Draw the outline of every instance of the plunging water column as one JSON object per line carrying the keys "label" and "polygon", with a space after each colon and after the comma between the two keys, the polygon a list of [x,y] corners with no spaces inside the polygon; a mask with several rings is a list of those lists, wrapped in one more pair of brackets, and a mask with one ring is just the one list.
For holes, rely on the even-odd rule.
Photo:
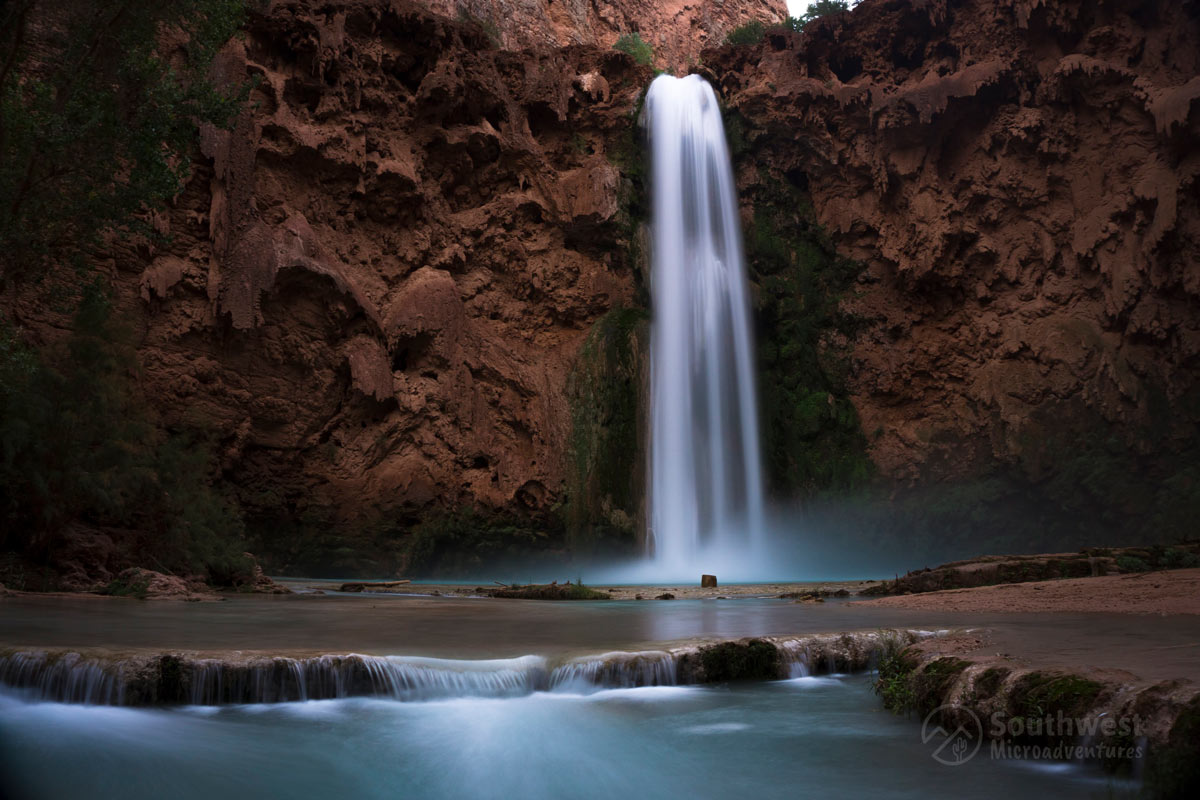
{"label": "plunging water column", "polygon": [[652,165],[652,264],[650,536],[655,572],[662,579],[696,579],[702,570],[728,575],[732,566],[754,561],[762,542],[763,509],[752,337],[734,182],[717,99],[711,86],[696,74],[680,79],[665,74],[652,82],[647,99]]}

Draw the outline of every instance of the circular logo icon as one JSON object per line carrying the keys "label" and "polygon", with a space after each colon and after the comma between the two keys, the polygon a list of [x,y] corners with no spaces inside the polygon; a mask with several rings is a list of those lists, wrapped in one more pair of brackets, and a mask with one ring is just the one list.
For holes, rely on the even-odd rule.
{"label": "circular logo icon", "polygon": [[950,766],[958,766],[964,764],[976,755],[982,743],[983,735],[982,725],[977,715],[971,709],[952,704],[940,706],[927,714],[922,727],[922,743],[934,748],[931,755],[939,763]]}

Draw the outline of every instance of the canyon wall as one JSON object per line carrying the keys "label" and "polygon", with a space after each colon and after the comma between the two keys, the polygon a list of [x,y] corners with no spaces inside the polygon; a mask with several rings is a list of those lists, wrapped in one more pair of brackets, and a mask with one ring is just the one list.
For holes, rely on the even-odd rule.
{"label": "canyon wall", "polygon": [[[134,328],[141,365],[139,383],[169,429],[202,429],[218,442],[222,473],[249,518],[267,529],[304,523],[334,537],[383,519],[402,528],[420,519],[422,510],[470,507],[546,520],[562,497],[570,420],[568,378],[591,325],[611,309],[630,304],[635,285],[618,198],[622,180],[613,151],[628,144],[635,101],[652,72],[609,48],[581,46],[516,54],[496,49],[477,25],[444,19],[413,3],[353,1],[332,3],[277,2],[250,17],[245,38],[232,41],[216,62],[220,81],[255,81],[248,107],[231,130],[202,129],[191,179],[153,225],[164,237],[119,250],[108,264],[121,317]],[[6,298],[17,324],[46,340],[64,323],[40,286],[30,284]]]}
{"label": "canyon wall", "polygon": [[[626,548],[638,527],[643,481],[646,285],[639,226],[645,219],[643,173],[634,117],[653,71],[609,47],[624,30],[640,30],[666,65],[692,64],[695,49],[774,4],[565,6],[466,0],[464,7],[393,0],[282,1],[256,13],[217,61],[220,81],[254,81],[249,104],[232,130],[202,130],[187,186],[151,223],[161,235],[120,246],[101,265],[114,284],[120,317],[133,328],[141,364],[137,382],[169,430],[201,430],[217,444],[220,474],[258,535],[320,538],[300,561],[267,553],[269,569],[306,568],[329,553],[381,546],[372,536],[386,528],[393,555],[411,529],[458,508],[479,510],[443,538],[466,551],[493,534],[564,546],[539,530],[600,530]],[[813,22],[802,35],[773,28],[759,44],[704,50],[702,64],[726,104],[760,319],[766,439],[775,442],[777,498],[874,485],[887,492],[971,480],[1007,465],[1028,481],[1090,487],[1098,505],[1123,503],[1095,473],[1112,440],[1123,453],[1106,471],[1159,465],[1131,477],[1162,485],[1180,519],[1200,510],[1200,476],[1193,465],[1200,417],[1199,116],[1200,4],[1178,0],[1112,3],[1095,0],[866,0],[853,12]],[[67,319],[46,285],[7,286],[8,316],[38,345],[61,338]],[[1158,524],[1142,499],[1125,509]]]}
{"label": "canyon wall", "polygon": [[[1200,103],[1200,4],[1178,0],[1117,3],[1094,0],[865,0],[855,11],[812,23],[802,35],[775,29],[758,45],[706,51],[703,59],[743,137],[739,177],[748,227],[760,198],[781,186],[806,198],[838,251],[863,265],[840,307],[858,320],[854,336],[834,343],[848,352],[846,386],[879,473],[898,485],[961,479],[1000,463],[1017,464],[1033,479],[1047,478],[1057,467],[1052,446],[1083,449],[1086,436],[1114,437],[1151,460],[1195,448],[1200,417]],[[1068,479],[1085,484],[1086,471]]]}
{"label": "canyon wall", "polygon": [[656,67],[678,71],[694,67],[703,47],[720,45],[729,32],[748,21],[781,22],[787,15],[786,3],[782,0],[425,0],[428,7],[446,16],[478,21],[505,49],[549,48],[580,44],[592,44],[610,48],[622,35],[635,33],[654,48]]}

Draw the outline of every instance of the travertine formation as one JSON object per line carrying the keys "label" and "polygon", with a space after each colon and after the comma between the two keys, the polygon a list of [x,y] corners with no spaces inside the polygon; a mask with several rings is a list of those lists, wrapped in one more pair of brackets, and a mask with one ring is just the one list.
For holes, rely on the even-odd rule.
{"label": "travertine formation", "polygon": [[594,44],[609,48],[623,35],[635,33],[654,48],[655,67],[677,70],[697,66],[701,48],[721,45],[729,31],[749,21],[780,22],[787,16],[786,3],[781,0],[426,0],[426,6],[447,16],[478,21],[506,48],[516,50],[534,47],[558,47],[576,44]]}
{"label": "travertine formation", "polygon": [[[570,429],[569,375],[593,324],[612,308],[632,304],[639,284],[628,246],[633,229],[619,208],[637,98],[653,73],[608,47],[622,31],[638,29],[667,65],[688,63],[695,46],[720,43],[726,28],[756,16],[756,4],[523,5],[466,0],[466,15],[495,22],[509,51],[495,48],[484,25],[437,15],[408,0],[283,0],[256,14],[218,61],[224,80],[259,80],[234,131],[204,131],[189,184],[154,224],[171,239],[121,250],[109,261],[122,314],[138,335],[142,386],[167,425],[209,430],[220,446],[221,468],[251,518],[294,520],[314,511],[333,536],[376,518],[410,525],[435,510],[468,506],[551,518],[564,498]],[[1124,429],[1158,424],[1171,443],[1195,435],[1184,402],[1195,389],[1200,345],[1199,10],[1196,2],[865,0],[854,12],[814,23],[803,35],[773,30],[762,44],[706,50],[703,61],[726,103],[747,121],[751,154],[739,177],[747,210],[765,175],[802,189],[841,251],[867,265],[848,307],[867,321],[852,350],[850,389],[882,475],[903,483],[964,474],[985,462],[1015,459],[1074,419],[1100,418]],[[7,290],[12,317],[38,344],[60,335],[65,319],[38,286]]]}
{"label": "travertine formation", "polygon": [[1188,398],[1195,391],[1200,343],[1200,103],[1200,9],[1195,2],[1168,0],[1128,4],[1080,0],[987,1],[865,0],[854,12],[820,20],[801,35],[775,31],[760,45],[705,52],[705,60],[727,103],[749,122],[751,151],[740,181],[747,197],[767,174],[810,192],[816,215],[842,251],[867,265],[847,308],[865,317],[867,328],[854,344],[850,388],[875,460],[885,475],[906,482],[965,474],[992,460],[1033,462],[1036,447],[1075,424],[1094,430],[1105,420],[1126,431],[1139,427],[1167,430],[1167,446],[1196,435]]}
{"label": "travertine formation", "polygon": [[[170,241],[118,253],[112,265],[122,317],[137,329],[143,389],[169,426],[209,429],[220,443],[223,468],[249,514],[296,516],[333,508],[332,526],[375,518],[414,519],[419,508],[473,505],[540,515],[560,499],[570,416],[566,396],[569,371],[592,322],[612,307],[628,303],[635,285],[617,218],[619,174],[613,148],[628,139],[635,101],[652,72],[609,48],[577,47],[520,54],[496,50],[478,27],[435,16],[416,3],[363,0],[318,4],[295,0],[251,16],[245,38],[231,42],[217,64],[224,81],[257,80],[249,106],[232,131],[203,130],[189,184],[154,224]],[[22,327],[49,337],[63,319],[29,286],[25,298],[9,297]]]}

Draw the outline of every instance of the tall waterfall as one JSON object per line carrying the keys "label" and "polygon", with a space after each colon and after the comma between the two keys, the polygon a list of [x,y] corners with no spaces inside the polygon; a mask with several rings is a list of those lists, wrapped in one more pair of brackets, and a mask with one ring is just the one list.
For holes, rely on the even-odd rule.
{"label": "tall waterfall", "polygon": [[763,503],[756,403],[754,355],[734,181],[719,106],[712,87],[696,74],[680,79],[663,74],[652,83],[647,99],[652,165],[652,264],[650,538],[655,572],[662,579],[698,579],[701,571],[720,573],[724,564],[755,560],[763,534]]}

